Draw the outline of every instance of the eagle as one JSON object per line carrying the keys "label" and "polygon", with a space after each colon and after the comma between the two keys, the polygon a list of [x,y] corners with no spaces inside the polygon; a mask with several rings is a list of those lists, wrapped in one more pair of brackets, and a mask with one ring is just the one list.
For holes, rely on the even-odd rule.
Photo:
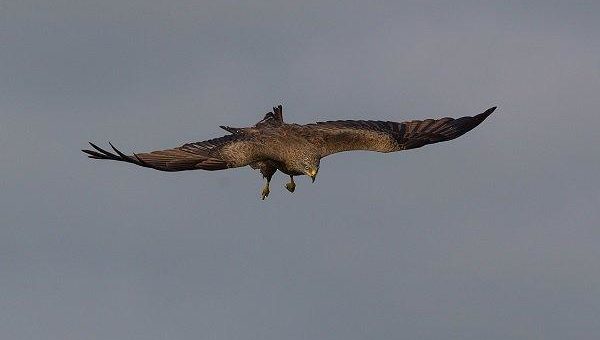
{"label": "eagle", "polygon": [[400,122],[368,120],[343,120],[318,122],[303,125],[284,122],[282,104],[265,114],[263,119],[251,127],[238,128],[227,126],[220,127],[230,133],[222,137],[198,142],[188,143],[176,148],[129,155],[124,154],[108,142],[115,153],[105,150],[91,142],[92,150],[82,150],[89,158],[111,160],[125,162],[161,171],[171,172],[201,169],[211,171],[249,166],[254,169],[259,170],[266,182],[260,194],[263,200],[270,194],[270,181],[277,170],[289,176],[290,180],[285,186],[288,191],[294,193],[296,187],[294,176],[307,175],[314,181],[319,171],[320,160],[329,155],[345,151],[362,150],[386,153],[419,148],[426,145],[455,139],[476,127],[488,117],[497,107],[492,107],[479,114],[455,119],[450,117]]}

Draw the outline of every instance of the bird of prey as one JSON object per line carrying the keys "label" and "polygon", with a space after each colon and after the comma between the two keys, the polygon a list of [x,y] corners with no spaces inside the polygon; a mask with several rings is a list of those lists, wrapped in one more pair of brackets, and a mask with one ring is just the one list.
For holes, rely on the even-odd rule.
{"label": "bird of prey", "polygon": [[171,149],[126,155],[109,143],[114,153],[105,150],[90,142],[94,150],[83,150],[90,158],[121,161],[162,171],[208,170],[212,171],[247,166],[259,170],[266,181],[261,194],[263,200],[270,194],[269,184],[277,169],[290,177],[290,182],[285,185],[287,191],[294,192],[296,187],[294,176],[306,175],[315,181],[322,158],[335,153],[354,150],[364,150],[386,153],[417,148],[430,144],[451,140],[463,135],[484,121],[497,107],[492,107],[484,112],[471,117],[430,119],[400,122],[365,120],[346,120],[318,122],[304,125],[284,123],[283,118],[282,106],[280,105],[265,115],[263,119],[253,126],[241,128],[220,126],[230,134],[219,138],[186,144]]}

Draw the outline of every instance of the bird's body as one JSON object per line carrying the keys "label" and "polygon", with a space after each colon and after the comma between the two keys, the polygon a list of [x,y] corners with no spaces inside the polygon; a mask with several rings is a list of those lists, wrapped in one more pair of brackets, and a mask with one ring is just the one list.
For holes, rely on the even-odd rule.
{"label": "bird's body", "polygon": [[456,138],[477,126],[494,111],[495,107],[473,117],[432,119],[399,123],[386,121],[331,121],[302,125],[284,123],[281,104],[265,115],[264,119],[252,127],[238,128],[221,126],[231,134],[207,141],[186,144],[177,148],[138,154],[126,155],[113,147],[116,155],[90,143],[95,150],[83,150],[89,157],[97,159],[107,159],[128,162],[162,171],[178,171],[199,169],[216,170],[249,166],[260,171],[267,181],[262,193],[263,200],[269,193],[269,182],[277,170],[290,176],[291,181],[285,186],[292,193],[295,189],[294,176],[309,175],[314,181],[322,158],[333,153],[355,150],[365,150],[385,153],[415,148]]}
{"label": "bird's body", "polygon": [[[246,165],[257,166],[262,163],[276,168],[280,171],[286,174],[295,176],[304,174],[303,169],[295,169],[293,165],[295,160],[304,155],[317,154],[318,150],[306,137],[302,135],[302,129],[300,125],[283,123],[277,126],[261,127],[250,129],[244,133],[249,140],[248,145],[227,146],[221,151],[223,156],[231,161],[234,166],[242,166]],[[251,150],[251,157],[247,158],[239,158],[239,153],[246,153]]]}

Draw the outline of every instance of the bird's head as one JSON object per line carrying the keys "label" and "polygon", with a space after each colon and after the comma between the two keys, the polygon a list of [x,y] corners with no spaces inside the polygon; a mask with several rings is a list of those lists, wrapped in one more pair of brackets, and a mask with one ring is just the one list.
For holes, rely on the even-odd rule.
{"label": "bird's head", "polygon": [[320,164],[320,159],[317,157],[307,157],[302,160],[301,165],[303,169],[302,171],[313,180],[311,181],[314,182],[318,173]]}

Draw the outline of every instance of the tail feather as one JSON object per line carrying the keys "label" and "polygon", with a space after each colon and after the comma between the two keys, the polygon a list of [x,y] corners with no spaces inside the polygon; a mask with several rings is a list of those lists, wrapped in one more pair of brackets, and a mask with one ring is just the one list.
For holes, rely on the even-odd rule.
{"label": "tail feather", "polygon": [[244,129],[242,128],[238,128],[227,126],[220,126],[220,128],[233,134],[240,134],[244,132]]}
{"label": "tail feather", "polygon": [[266,113],[263,119],[256,124],[256,126],[264,125],[265,124],[269,124],[278,125],[283,123],[283,114],[282,105],[278,105],[277,107],[273,107],[273,111],[271,112]]}

